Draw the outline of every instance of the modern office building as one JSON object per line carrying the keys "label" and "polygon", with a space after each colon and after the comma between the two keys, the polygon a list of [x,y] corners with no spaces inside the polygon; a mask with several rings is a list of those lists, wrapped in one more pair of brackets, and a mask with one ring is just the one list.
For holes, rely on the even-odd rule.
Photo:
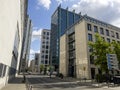
{"label": "modern office building", "polygon": [[74,10],[72,11],[68,11],[68,8],[64,9],[60,7],[62,6],[59,6],[55,12],[53,14],[51,18],[51,41],[50,46],[51,44],[50,49],[50,61],[51,65],[55,66],[55,69],[58,70],[59,66],[59,60],[60,56],[59,49],[60,45],[59,47],[60,43],[60,38],[66,31],[66,29],[72,25],[81,18],[81,14],[79,13],[80,14],[76,14]]}
{"label": "modern office building", "polygon": [[31,40],[32,32],[32,23],[28,15],[27,15],[25,19],[25,22],[24,27],[25,25],[23,36],[22,46],[21,53],[21,57],[20,68],[20,72],[24,72],[28,67],[28,63],[27,63],[29,59],[30,49]]}
{"label": "modern office building", "polygon": [[5,86],[6,83],[7,85],[8,80],[12,79],[11,78],[15,76],[19,68],[20,56],[21,55],[22,41],[23,37],[24,29],[25,18],[27,13],[27,0],[0,0],[0,52],[1,50],[0,57],[0,89]]}
{"label": "modern office building", "polygon": [[64,76],[71,76],[75,77],[80,78],[94,79],[95,74],[99,73],[99,72],[98,68],[94,65],[94,58],[96,57],[92,57],[90,53],[91,53],[91,50],[88,45],[88,41],[93,41],[93,43],[96,39],[95,38],[95,34],[98,33],[102,36],[105,41],[110,42],[115,41],[120,42],[120,28],[114,26],[96,19],[88,16],[87,15],[83,15],[81,19],[80,19],[70,27],[66,29],[66,31],[60,38],[60,69],[60,73],[64,74]]}
{"label": "modern office building", "polygon": [[41,64],[45,64],[43,65],[48,66],[50,63],[50,58],[49,60],[50,53],[49,55],[50,51],[50,30],[46,29],[43,29],[41,35],[41,41],[40,54],[40,59],[39,66]]}

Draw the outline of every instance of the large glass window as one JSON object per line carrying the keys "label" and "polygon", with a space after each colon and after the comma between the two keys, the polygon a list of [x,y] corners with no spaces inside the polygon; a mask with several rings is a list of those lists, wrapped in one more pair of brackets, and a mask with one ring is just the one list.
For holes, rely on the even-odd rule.
{"label": "large glass window", "polygon": [[92,41],[92,34],[88,34],[88,41]]}
{"label": "large glass window", "polygon": [[48,64],[48,60],[45,60],[45,64]]}
{"label": "large glass window", "polygon": [[61,10],[61,18],[60,16],[61,20],[60,18],[61,22],[60,20],[61,24],[61,34],[59,35],[63,35],[64,34],[67,27],[67,11],[62,9]]}
{"label": "large glass window", "polygon": [[94,32],[96,32],[97,34],[98,30],[97,26],[94,26]]}
{"label": "large glass window", "polygon": [[100,28],[100,34],[103,34],[104,36],[104,32],[103,28]]}
{"label": "large glass window", "polygon": [[75,58],[75,51],[71,51],[70,53],[69,51],[69,58]]}
{"label": "large glass window", "polygon": [[115,37],[114,33],[115,32],[111,31],[111,37]]}
{"label": "large glass window", "polygon": [[91,28],[91,24],[87,24],[87,28],[90,32],[92,29]]}
{"label": "large glass window", "polygon": [[106,35],[109,36],[109,30],[106,29]]}
{"label": "large glass window", "polygon": [[69,46],[69,50],[75,49],[75,43],[73,42],[74,43],[70,43]]}
{"label": "large glass window", "polygon": [[94,64],[94,56],[90,55],[90,64]]}
{"label": "large glass window", "polygon": [[47,32],[43,32],[44,36],[46,33]]}
{"label": "large glass window", "polygon": [[119,39],[119,33],[116,33],[116,38]]}
{"label": "large glass window", "polygon": [[68,22],[69,26],[73,24],[74,22],[74,13],[70,12],[68,14],[68,19],[69,17],[68,21],[70,22]]}
{"label": "large glass window", "polygon": [[93,49],[90,45],[89,48],[88,46],[89,52],[93,52]]}
{"label": "large glass window", "polygon": [[69,34],[69,42],[71,42],[75,40],[75,34],[71,34],[70,36]]}
{"label": "large glass window", "polygon": [[47,35],[49,35],[49,32],[47,32]]}
{"label": "large glass window", "polygon": [[79,20],[80,16],[80,15],[75,14],[75,21]]}

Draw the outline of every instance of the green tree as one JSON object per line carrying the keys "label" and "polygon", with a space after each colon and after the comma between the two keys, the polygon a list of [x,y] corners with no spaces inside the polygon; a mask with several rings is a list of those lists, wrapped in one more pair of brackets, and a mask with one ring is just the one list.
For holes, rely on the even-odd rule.
{"label": "green tree", "polygon": [[40,66],[40,71],[44,71],[45,66],[42,64]]}
{"label": "green tree", "polygon": [[120,66],[120,43],[119,43],[115,41],[114,41],[110,44],[112,44],[113,50],[116,55],[117,55],[117,59],[119,63]]}
{"label": "green tree", "polygon": [[48,67],[47,65],[47,70],[50,71],[50,70],[54,71],[54,66],[49,65]]}
{"label": "green tree", "polygon": [[93,48],[93,51],[91,55],[96,57],[95,59],[94,57],[94,62],[96,66],[98,66],[101,71],[104,72],[108,72],[107,63],[107,61],[106,54],[111,53],[112,53],[111,44],[105,41],[99,34],[95,34],[95,36],[96,42],[89,42],[88,45]]}

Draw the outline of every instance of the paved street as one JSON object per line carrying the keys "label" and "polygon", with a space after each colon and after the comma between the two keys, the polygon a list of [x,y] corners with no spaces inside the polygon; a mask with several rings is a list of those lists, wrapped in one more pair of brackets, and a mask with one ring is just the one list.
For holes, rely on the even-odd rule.
{"label": "paved street", "polygon": [[83,81],[85,80],[81,81],[77,79],[71,78],[64,78],[62,79],[54,77],[50,78],[49,76],[39,75],[26,75],[26,79],[27,83],[28,84],[22,83],[23,79],[23,77],[24,76],[20,75],[19,76],[9,82],[10,83],[6,85],[2,90],[27,90],[25,89],[30,90],[63,90],[61,89],[68,90],[97,90],[95,89],[100,90],[120,90],[120,86],[115,86],[115,87],[112,85],[108,88],[107,84],[103,83],[105,84],[101,84],[85,81],[87,82]]}
{"label": "paved street", "polygon": [[27,79],[30,85],[29,84],[29,88],[31,88],[33,90],[63,90],[61,89],[68,90],[74,90],[72,89],[77,90],[81,90],[79,89],[84,90],[97,90],[95,89],[102,90],[118,90],[118,89],[120,90],[120,87],[116,86],[118,87],[114,87],[112,86],[108,88],[107,84],[106,86],[100,86],[102,87],[94,86],[99,84],[95,84],[86,82],[87,83],[83,82],[80,82],[76,80],[72,79],[62,79],[64,80],[57,78],[53,77],[51,78],[48,76],[41,76],[35,75],[37,76],[32,75],[28,75],[27,78],[29,79]]}

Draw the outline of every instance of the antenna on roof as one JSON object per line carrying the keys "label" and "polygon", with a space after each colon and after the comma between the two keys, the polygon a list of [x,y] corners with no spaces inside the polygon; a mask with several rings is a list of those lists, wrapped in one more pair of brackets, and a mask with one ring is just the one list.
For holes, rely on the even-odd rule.
{"label": "antenna on roof", "polygon": [[58,7],[61,7],[61,5],[60,3]]}
{"label": "antenna on roof", "polygon": [[68,7],[65,9],[68,10]]}

